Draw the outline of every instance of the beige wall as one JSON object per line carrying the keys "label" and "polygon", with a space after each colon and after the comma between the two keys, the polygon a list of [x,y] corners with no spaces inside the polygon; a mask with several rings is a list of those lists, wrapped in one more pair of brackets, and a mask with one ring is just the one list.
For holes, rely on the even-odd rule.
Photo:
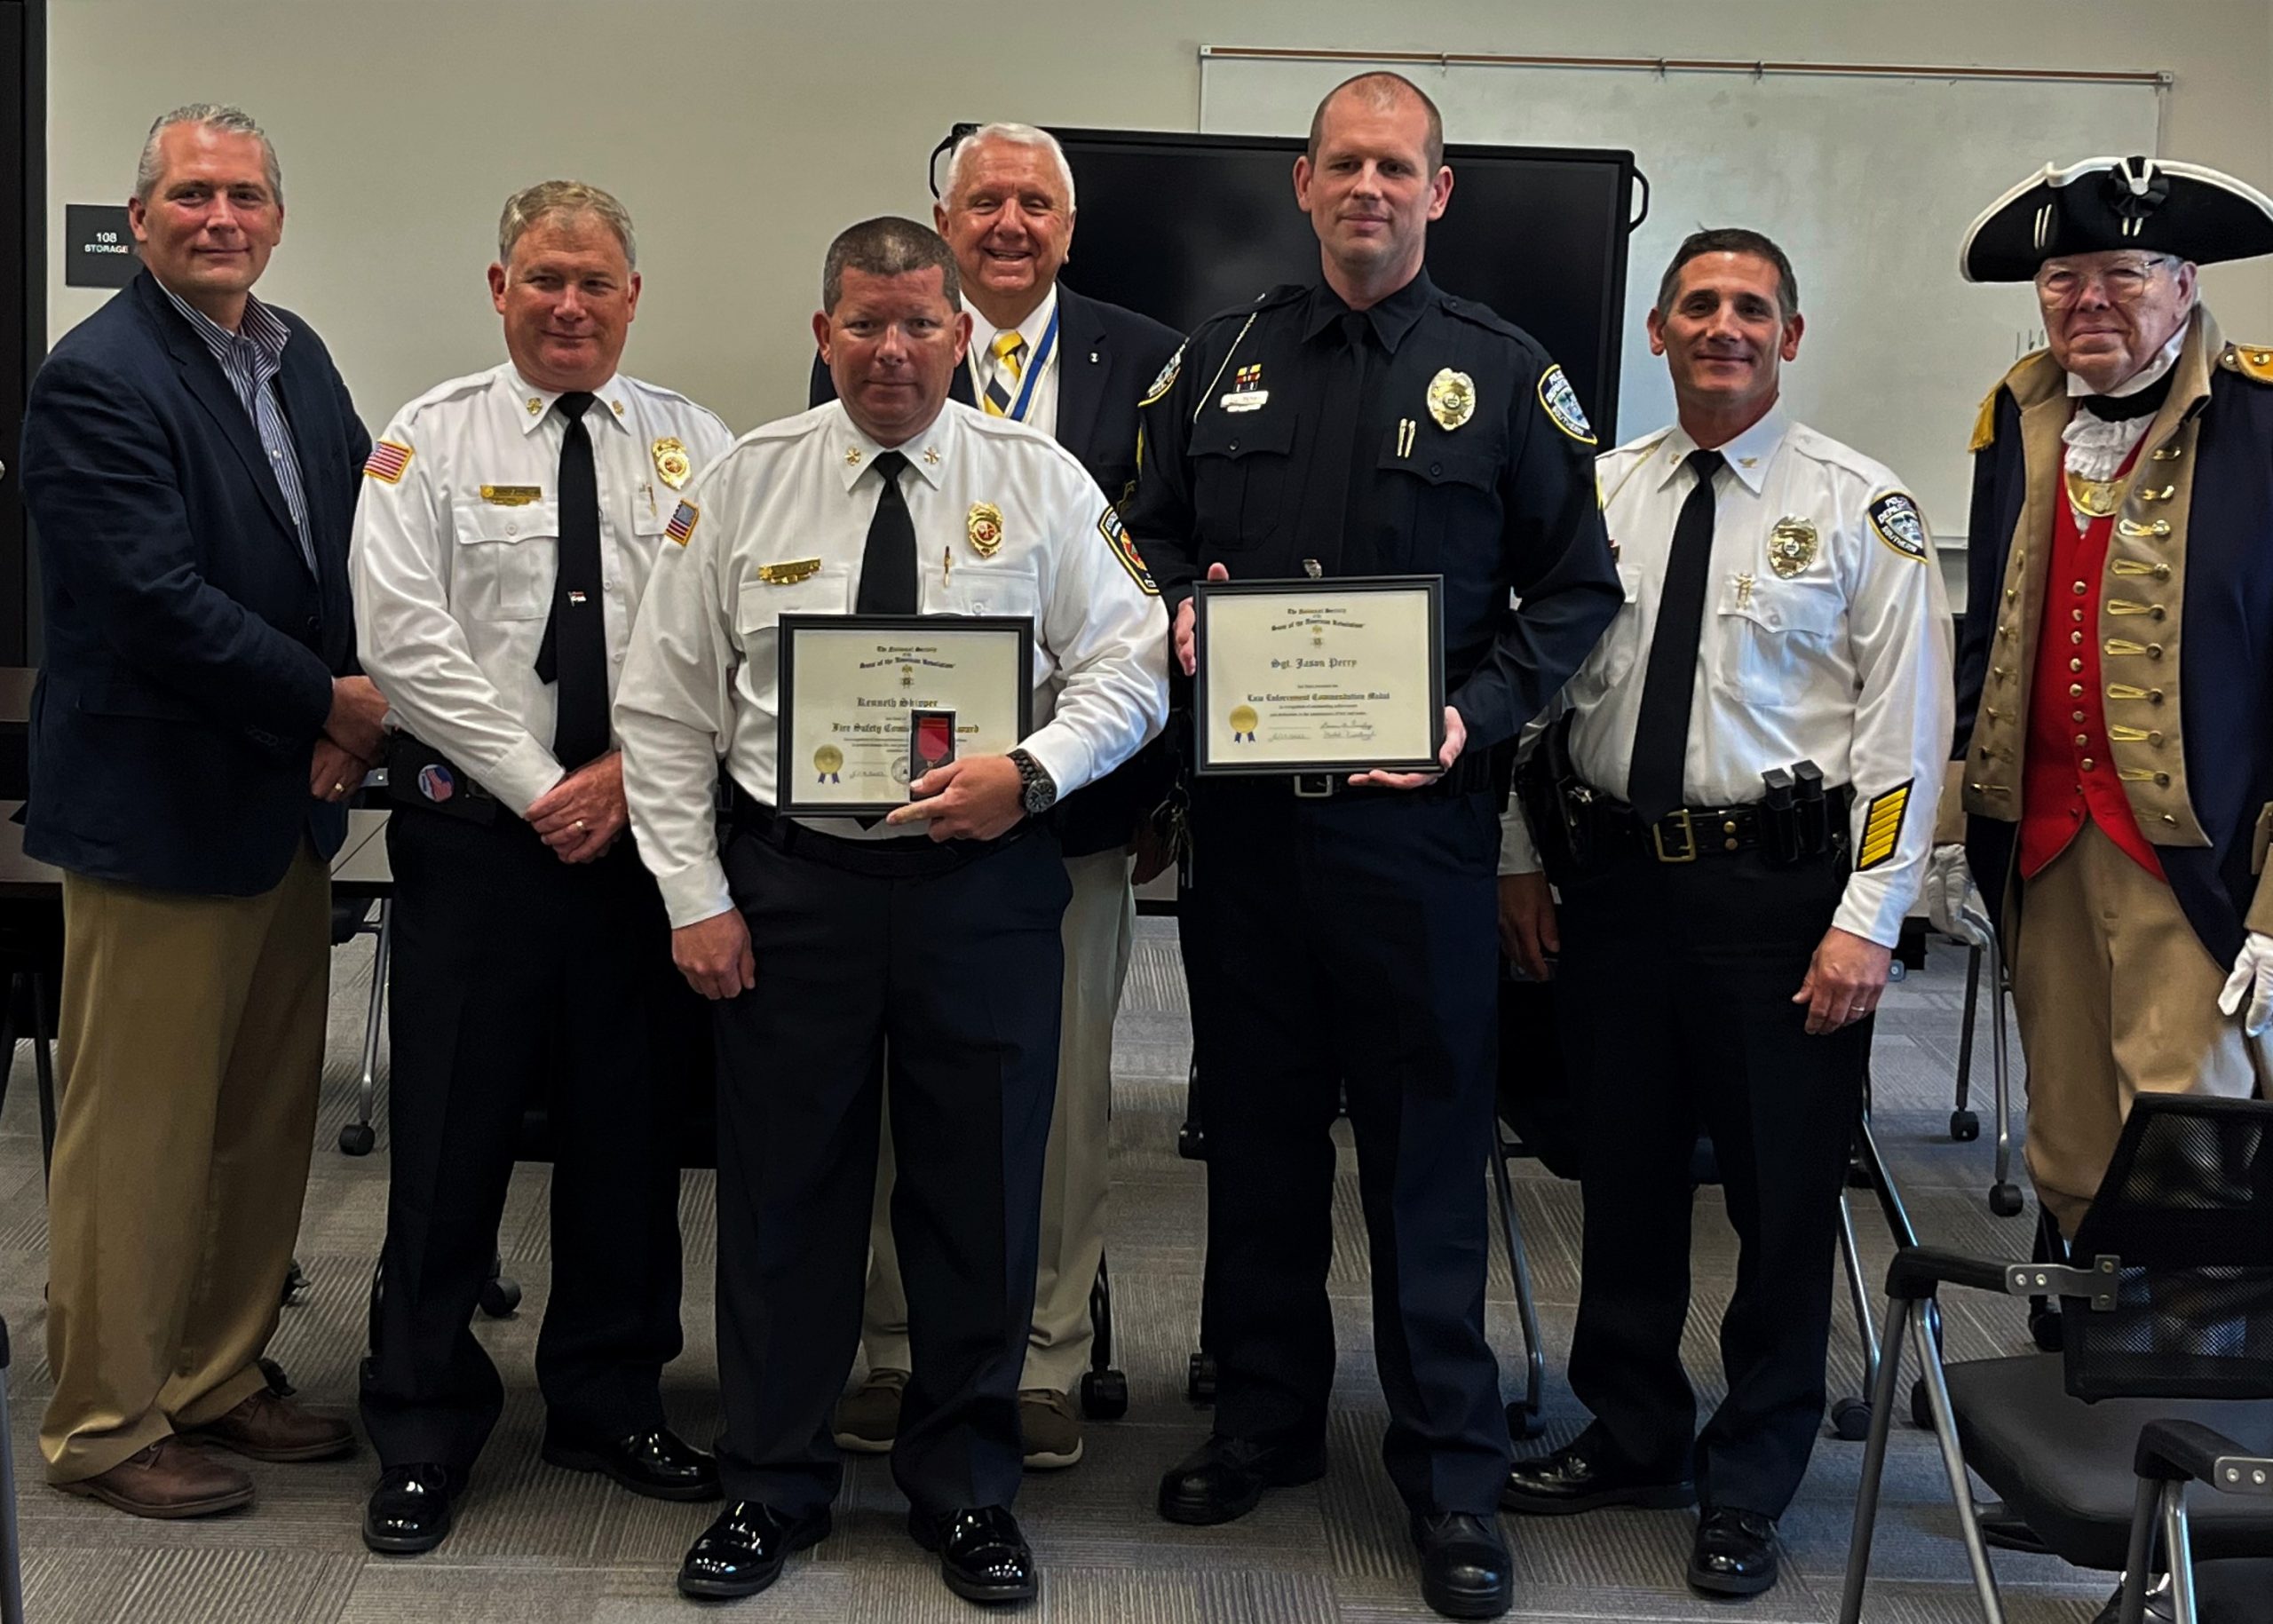
{"label": "beige wall", "polygon": [[[289,229],[263,291],[309,316],[327,337],[375,429],[411,392],[503,354],[481,279],[502,196],[527,179],[571,172],[617,189],[638,217],[648,293],[627,366],[714,404],[737,430],[802,405],[820,253],[836,228],[865,215],[927,207],[921,158],[954,118],[1012,116],[1044,123],[1189,130],[1196,118],[1200,44],[1738,57],[2172,70],[2163,154],[2227,168],[2273,190],[2273,0],[1632,0],[1579,8],[1564,0],[1151,0],[1109,7],[1043,0],[990,0],[968,7],[894,0],[51,0],[51,236],[59,245],[63,204],[123,200],[144,128],[155,112],[189,99],[240,100],[267,124],[286,166]],[[2210,272],[2206,286],[2229,333],[2273,342],[2273,262]],[[51,276],[52,329],[72,326],[105,296],[63,287]],[[2046,154],[2015,154],[2016,178]]]}

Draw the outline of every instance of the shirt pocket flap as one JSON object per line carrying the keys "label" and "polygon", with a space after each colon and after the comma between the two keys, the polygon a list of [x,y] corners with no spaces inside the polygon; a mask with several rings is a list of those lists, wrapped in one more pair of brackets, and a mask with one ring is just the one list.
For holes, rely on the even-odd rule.
{"label": "shirt pocket flap", "polygon": [[795,581],[753,578],[743,580],[738,590],[734,624],[737,632],[744,636],[775,631],[782,614],[840,614],[847,612],[845,585],[847,570],[844,565],[832,563]]}
{"label": "shirt pocket flap", "polygon": [[1290,452],[1296,422],[1294,413],[1283,412],[1264,416],[1207,411],[1194,425],[1187,449],[1192,457],[1216,456],[1237,459],[1263,452],[1284,456]]}
{"label": "shirt pocket flap", "polygon": [[511,504],[487,502],[459,503],[455,509],[454,531],[461,546],[487,543],[514,544],[531,538],[558,538],[559,514],[558,498],[542,498],[527,503]]}
{"label": "shirt pocket flap", "polygon": [[1433,447],[1401,455],[1398,443],[1403,425],[1393,426],[1378,463],[1381,468],[1400,470],[1434,485],[1457,484],[1488,492],[1494,487],[1500,465],[1494,458],[1480,453]]}
{"label": "shirt pocket flap", "polygon": [[1800,583],[1738,575],[1722,580],[1716,613],[1745,618],[1764,631],[1828,637],[1837,631],[1844,609],[1844,598],[1831,582]]}

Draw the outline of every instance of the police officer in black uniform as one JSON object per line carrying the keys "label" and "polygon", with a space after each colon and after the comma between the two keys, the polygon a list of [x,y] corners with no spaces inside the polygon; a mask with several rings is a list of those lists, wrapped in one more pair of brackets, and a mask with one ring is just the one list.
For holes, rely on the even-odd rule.
{"label": "police officer in black uniform", "polygon": [[1184,923],[1206,1052],[1210,1219],[1205,1312],[1218,1375],[1216,1435],[1163,1478],[1158,1505],[1169,1521],[1208,1525],[1245,1515],[1265,1490],[1320,1477],[1334,1353],[1327,1292],[1334,1154],[1329,1130],[1345,1086],[1370,1239],[1378,1368],[1392,1414],[1383,1458],[1413,1516],[1428,1604],[1450,1617],[1497,1617],[1511,1604],[1510,1558],[1495,1518],[1509,1456],[1494,1359],[1485,1337],[1485,1193],[1494,1096],[1494,820],[1487,757],[1540,709],[1584,658],[1621,601],[1592,479],[1595,440],[1565,377],[1529,337],[1485,307],[1442,294],[1422,271],[1426,222],[1441,215],[1452,191],[1437,108],[1404,78],[1371,73],[1340,85],[1319,105],[1294,186],[1322,242],[1322,276],[1210,321],[1191,337],[1144,403],[1143,465],[1129,524],[1174,608],[1177,660],[1192,669],[1193,579],[1441,574],[1448,709],[1440,773],[1198,781],[1191,813],[1196,880]]}

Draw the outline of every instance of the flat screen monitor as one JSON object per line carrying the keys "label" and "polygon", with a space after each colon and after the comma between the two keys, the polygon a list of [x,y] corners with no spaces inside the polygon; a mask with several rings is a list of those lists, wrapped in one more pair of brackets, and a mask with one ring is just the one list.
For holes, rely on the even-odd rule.
{"label": "flat screen monitor", "polygon": [[[1183,332],[1280,282],[1311,281],[1319,273],[1319,250],[1308,217],[1295,205],[1290,174],[1302,139],[1058,128],[1077,182],[1078,228],[1063,281],[1079,291],[1143,312]],[[1631,152],[1471,145],[1446,148],[1456,182],[1445,216],[1429,228],[1427,266],[1439,288],[1484,304],[1532,334],[1565,369],[1604,447],[1614,444],[1628,237],[1636,175]]]}

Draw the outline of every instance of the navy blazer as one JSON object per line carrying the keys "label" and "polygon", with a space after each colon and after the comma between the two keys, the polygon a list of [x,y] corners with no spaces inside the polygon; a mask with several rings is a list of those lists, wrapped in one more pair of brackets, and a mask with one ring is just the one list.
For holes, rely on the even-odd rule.
{"label": "navy blazer", "polygon": [[[1181,345],[1181,336],[1158,321],[1118,305],[1085,297],[1060,282],[1058,289],[1057,440],[1079,459],[1109,502],[1121,502],[1137,475],[1138,401]],[[1065,855],[1087,855],[1123,846],[1138,820],[1166,788],[1161,748],[1157,741],[1104,779],[1068,797],[1059,817]],[[836,398],[829,371],[817,355],[812,367],[809,403],[816,406]],[[969,365],[958,365],[951,384],[951,399],[975,406]]]}
{"label": "navy blazer", "polygon": [[30,715],[26,852],[75,873],[169,891],[239,896],[265,892],[281,880],[305,833],[327,860],[345,836],[345,811],[310,796],[311,756],[330,709],[333,677],[354,671],[347,563],[350,525],[369,440],[323,344],[302,319],[278,310],[290,331],[276,386],[297,448],[317,567],[313,574],[255,425],[211,352],[147,271],[54,347],[30,388],[20,462],[25,501],[38,538],[45,653]]}

